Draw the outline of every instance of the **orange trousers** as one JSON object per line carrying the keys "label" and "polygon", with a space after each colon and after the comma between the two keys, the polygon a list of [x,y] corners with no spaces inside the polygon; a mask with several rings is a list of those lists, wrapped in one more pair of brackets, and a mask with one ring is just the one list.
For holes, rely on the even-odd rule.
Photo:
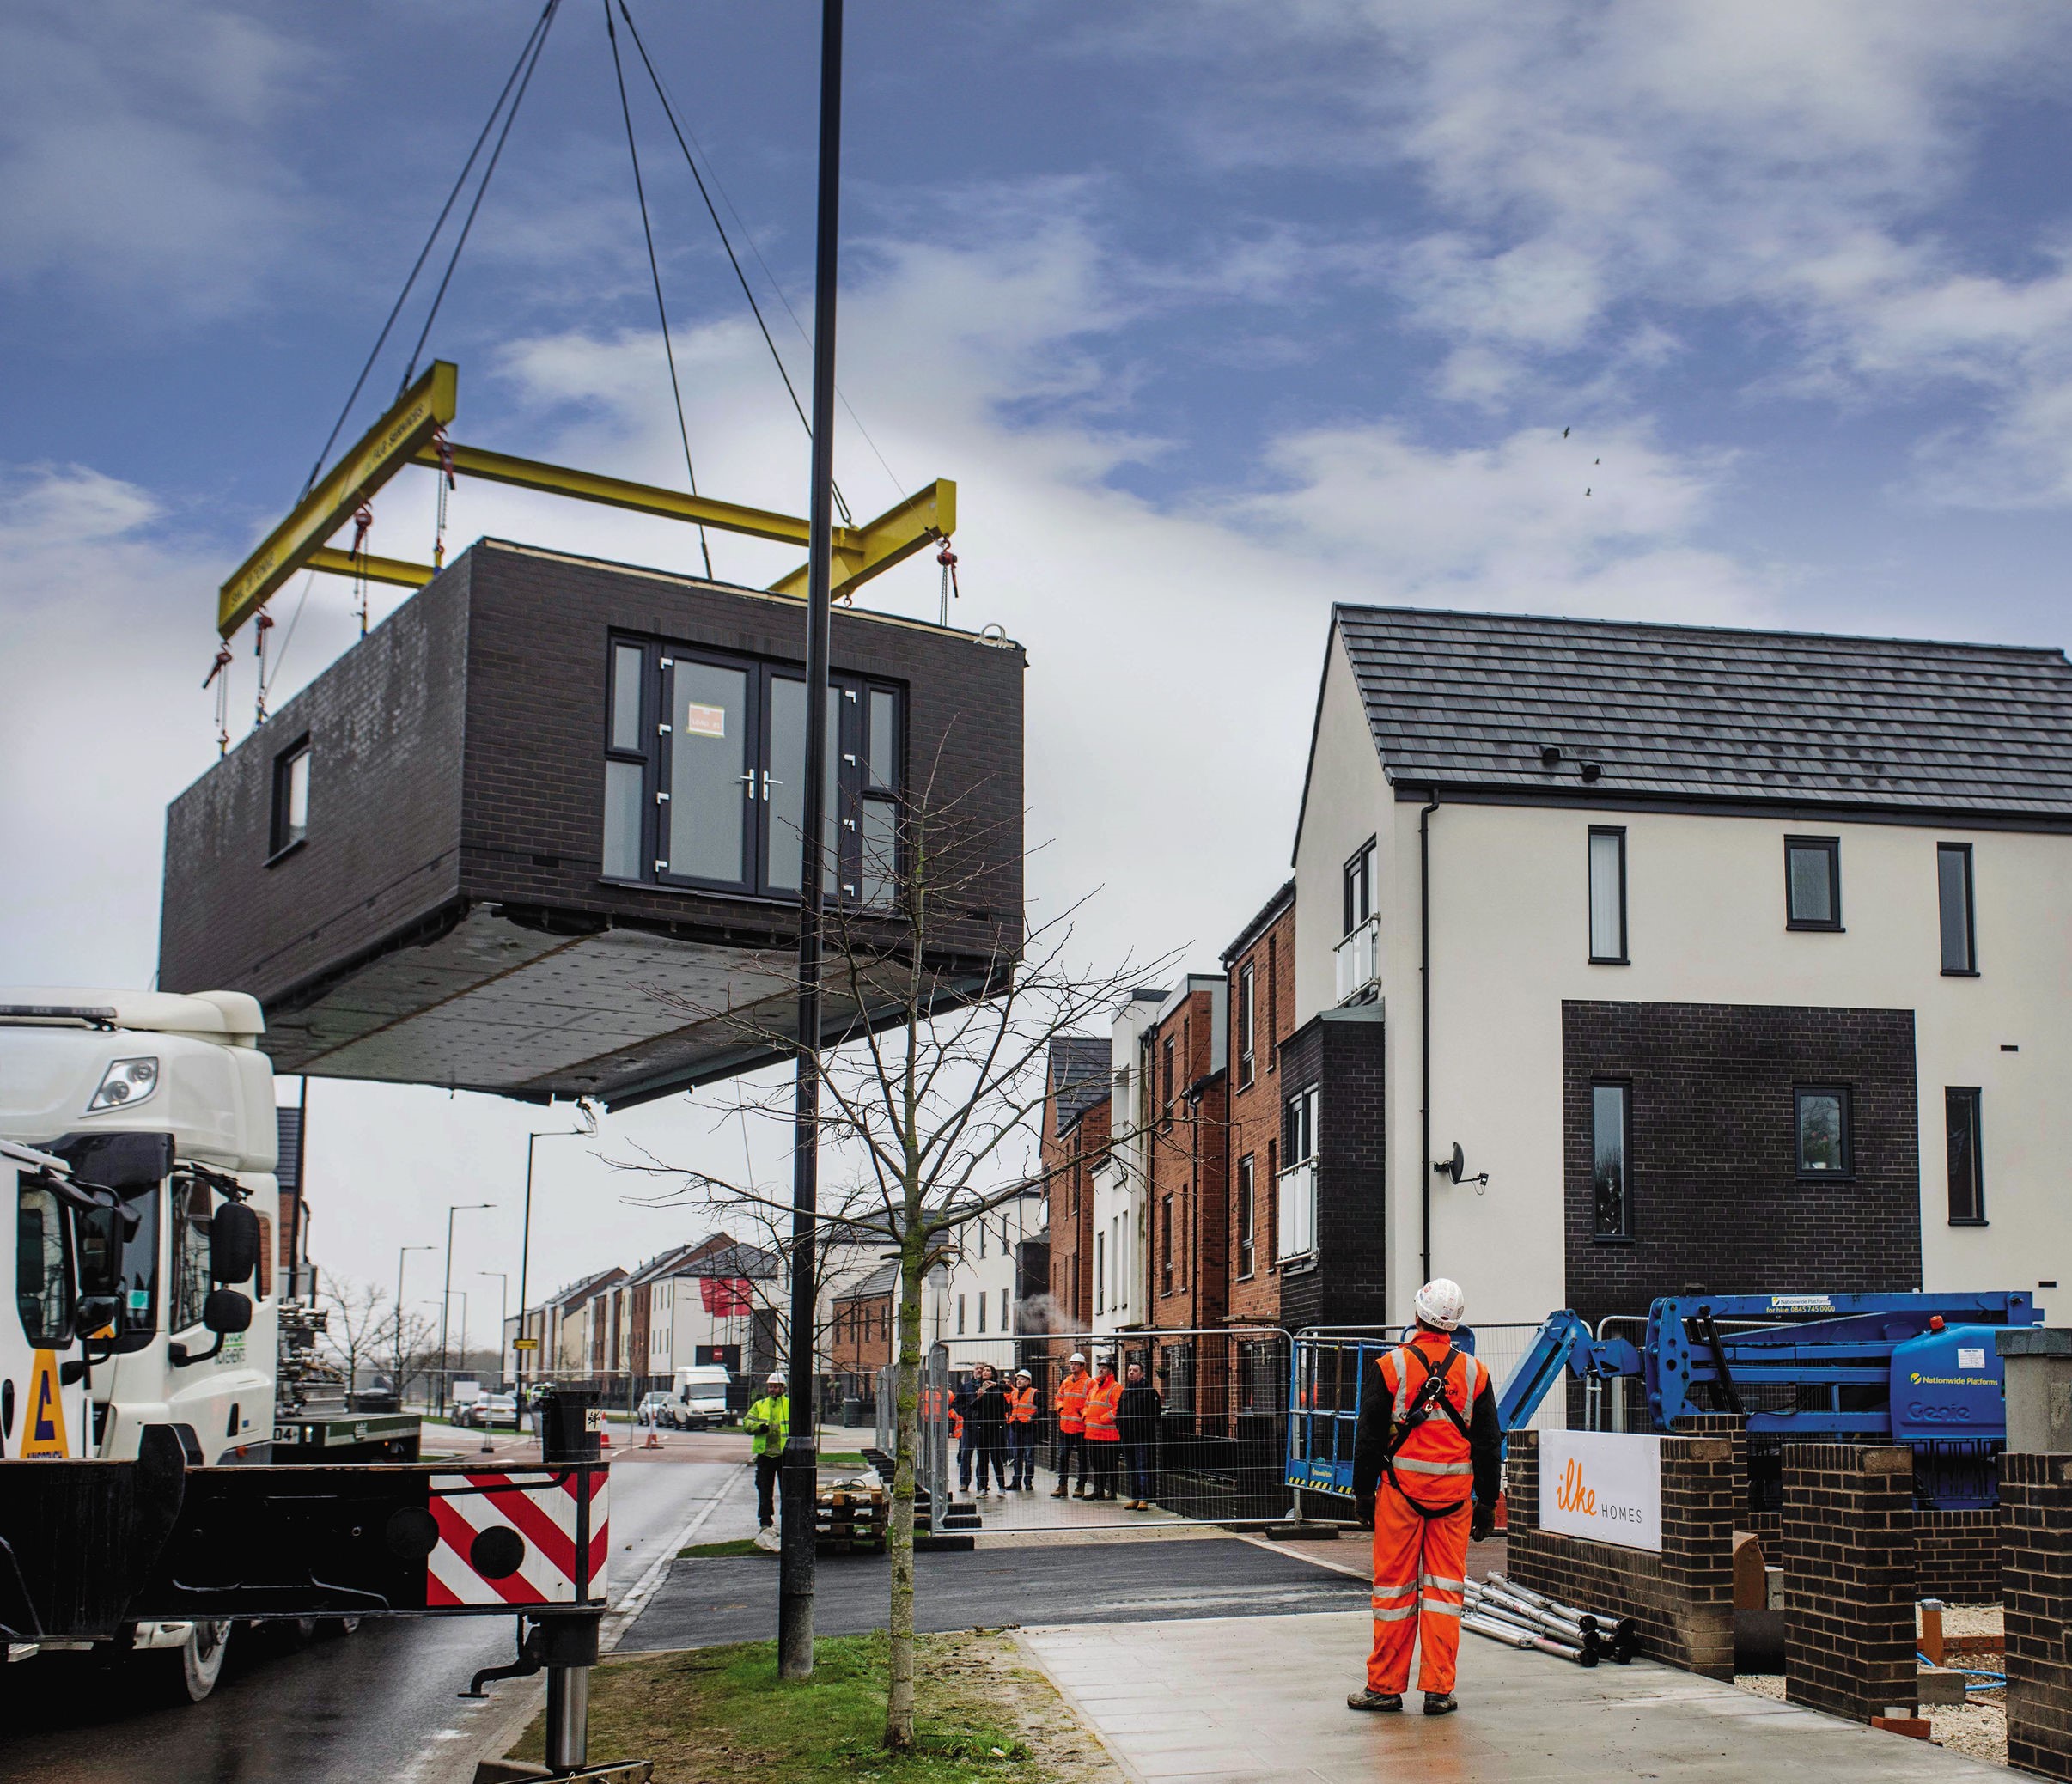
{"label": "orange trousers", "polygon": [[1377,1494],[1373,1548],[1374,1644],[1368,1666],[1368,1687],[1376,1692],[1402,1694],[1408,1687],[1413,1643],[1420,1651],[1418,1689],[1427,1693],[1450,1693],[1454,1687],[1465,1588],[1465,1568],[1472,1512],[1469,1497],[1440,1516],[1426,1518],[1406,1501],[1400,1491],[1385,1480]]}

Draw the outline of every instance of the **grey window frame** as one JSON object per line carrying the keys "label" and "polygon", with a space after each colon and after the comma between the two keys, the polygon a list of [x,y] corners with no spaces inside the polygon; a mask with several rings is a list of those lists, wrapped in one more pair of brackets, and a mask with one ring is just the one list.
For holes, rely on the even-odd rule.
{"label": "grey window frame", "polygon": [[[1590,1160],[1592,1242],[1598,1245],[1630,1245],[1636,1242],[1633,1157],[1633,1081],[1628,1078],[1594,1078],[1590,1082],[1588,1136]],[[1597,1190],[1598,1125],[1597,1121],[1598,1093],[1606,1090],[1618,1091],[1620,1100],[1620,1151],[1623,1178],[1620,1196],[1622,1224],[1618,1231],[1600,1231],[1600,1203]]]}
{"label": "grey window frame", "polygon": [[[1941,957],[1941,977],[1978,977],[1976,932],[1976,906],[1971,843],[1938,842],[1937,848],[1938,930],[1939,953]],[[1965,965],[1952,967],[1945,943],[1947,935],[1942,868],[1945,856],[1960,856],[1965,937]]]}
{"label": "grey window frame", "polygon": [[[271,867],[305,846],[309,833],[307,808],[301,831],[289,834],[289,816],[295,764],[305,764],[306,776],[313,770],[311,735],[306,732],[277,753],[272,761],[269,815],[269,849],[265,865]],[[309,789],[306,785],[305,801]]]}
{"label": "grey window frame", "polygon": [[1240,1088],[1254,1082],[1257,1015],[1254,961],[1248,957],[1240,969],[1237,1010],[1240,1040]]}
{"label": "grey window frame", "polygon": [[[1978,1087],[1945,1087],[1945,1123],[1946,1193],[1948,1226],[1984,1227],[1990,1224],[1984,1208],[1983,1160],[1982,1090]],[[1967,1109],[1970,1143],[1971,1204],[1968,1213],[1958,1212],[1955,1180],[1947,1169],[1953,1160],[1955,1136],[1951,1129],[1949,1118],[1952,1105],[1960,1100]]]}
{"label": "grey window frame", "polygon": [[[1372,836],[1347,858],[1342,869],[1343,916],[1344,923],[1342,936],[1350,936],[1376,913],[1376,862],[1378,838]],[[1356,910],[1355,886],[1358,886],[1364,909]]]}
{"label": "grey window frame", "polygon": [[[1783,839],[1787,930],[1837,933],[1843,932],[1839,836],[1786,836]],[[1791,859],[1795,850],[1821,850],[1828,855],[1831,915],[1826,919],[1801,918],[1795,914],[1792,901]]]}
{"label": "grey window frame", "polygon": [[[1627,829],[1624,826],[1589,825],[1586,859],[1586,914],[1590,965],[1630,965],[1628,903],[1627,859]],[[1595,952],[1594,891],[1594,879],[1596,839],[1601,836],[1618,838],[1618,953],[1602,956]]]}
{"label": "grey window frame", "polygon": [[[1795,1176],[1801,1182],[1851,1181],[1857,1174],[1853,1136],[1853,1086],[1832,1081],[1795,1082],[1793,1088],[1792,1130]],[[1805,1098],[1831,1095],[1839,1097],[1842,1167],[1837,1172],[1807,1168],[1802,1148],[1803,1118],[1801,1110]]]}
{"label": "grey window frame", "polygon": [[1257,1176],[1254,1154],[1247,1154],[1239,1160],[1236,1209],[1238,1280],[1251,1280],[1256,1270]]}

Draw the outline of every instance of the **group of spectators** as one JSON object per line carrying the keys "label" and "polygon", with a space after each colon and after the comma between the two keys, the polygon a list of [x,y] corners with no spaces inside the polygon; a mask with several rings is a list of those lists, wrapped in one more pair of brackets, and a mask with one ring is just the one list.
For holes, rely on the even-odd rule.
{"label": "group of spectators", "polygon": [[[1045,1411],[1055,1411],[1057,1484],[1052,1497],[1115,1501],[1120,1465],[1129,1497],[1125,1509],[1148,1510],[1154,1497],[1162,1401],[1137,1362],[1128,1365],[1126,1384],[1116,1381],[1113,1356],[1104,1355],[1090,1376],[1085,1355],[1075,1352],[1056,1392],[1054,1408],[1046,1408],[1027,1367],[1003,1378],[989,1363],[979,1361],[952,1397],[952,1426],[957,1440],[960,1489],[987,1497],[989,1477],[1002,1494],[1033,1489],[1035,1441]],[[1076,1495],[1070,1481],[1076,1463]]]}

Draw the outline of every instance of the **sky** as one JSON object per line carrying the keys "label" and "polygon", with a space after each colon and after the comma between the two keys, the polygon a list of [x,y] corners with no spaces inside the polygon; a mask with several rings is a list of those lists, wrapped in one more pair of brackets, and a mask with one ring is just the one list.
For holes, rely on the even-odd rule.
{"label": "sky", "polygon": [[[2050,4],[1783,3],[1144,0],[1132,6],[851,3],[847,40],[838,476],[865,514],[939,475],[959,481],[960,625],[997,624],[1027,646],[1030,895],[1038,918],[1077,901],[1089,959],[1180,953],[1204,969],[1285,874],[1331,603],[1365,601],[2063,645],[2062,567],[2072,555],[2072,14]],[[186,0],[17,1],[0,15],[0,983],[147,985],[155,969],[164,806],[215,759],[213,589],[293,502],[529,28],[527,0],[350,0],[315,10]],[[460,366],[460,440],[681,487],[685,474],[601,5],[565,0],[425,347]],[[818,9],[629,0],[801,394],[811,310]],[[309,1088],[314,1250],[329,1270],[392,1284],[399,1245],[443,1243],[448,1203],[495,1201],[457,1219],[454,1280],[478,1311],[515,1270],[526,1134],[565,1122],[497,1099],[318,1081]],[[621,26],[631,106],[700,490],[728,500],[803,512],[807,441]],[[699,1237],[707,1221],[609,1168],[635,1149],[780,1178],[782,1148],[681,1098],[607,1119],[598,1139],[539,1143],[533,1286]],[[449,549],[486,533],[691,569],[697,542],[673,525],[466,483],[451,500]],[[277,596],[276,703],[351,645],[350,586],[317,576]],[[409,472],[379,498],[370,550],[422,560],[431,550],[431,478]],[[347,421],[349,439],[393,396],[426,314],[419,292]],[[865,604],[932,618],[940,584],[925,557],[873,583]],[[779,547],[714,535],[721,577],[766,581],[791,565]],[[229,674],[232,740],[251,728],[257,685],[247,632]],[[442,1257],[421,1254],[405,1298],[431,1293]]]}

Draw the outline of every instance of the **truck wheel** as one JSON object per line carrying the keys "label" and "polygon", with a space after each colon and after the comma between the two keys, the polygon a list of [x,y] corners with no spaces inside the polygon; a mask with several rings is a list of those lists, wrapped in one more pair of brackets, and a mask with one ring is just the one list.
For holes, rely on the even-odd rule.
{"label": "truck wheel", "polygon": [[187,1639],[178,1650],[179,1684],[189,1702],[198,1702],[210,1696],[221,1676],[231,1628],[229,1621],[196,1622]]}

